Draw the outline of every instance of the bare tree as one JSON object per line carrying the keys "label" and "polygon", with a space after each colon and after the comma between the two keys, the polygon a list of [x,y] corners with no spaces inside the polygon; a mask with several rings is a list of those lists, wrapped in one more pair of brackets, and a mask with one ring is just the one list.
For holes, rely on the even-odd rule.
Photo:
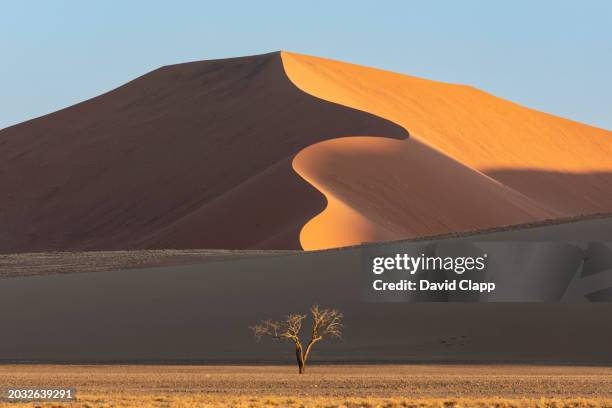
{"label": "bare tree", "polygon": [[268,320],[262,321],[257,325],[250,327],[258,341],[265,336],[271,337],[276,340],[294,341],[298,368],[300,374],[304,373],[306,363],[314,345],[323,339],[327,336],[331,337],[340,338],[343,326],[342,321],[343,315],[337,309],[322,309],[317,305],[313,305],[310,310],[312,318],[312,326],[311,335],[306,347],[304,348],[300,338],[300,334],[303,320],[308,316],[304,314],[289,314],[284,320],[278,321]]}

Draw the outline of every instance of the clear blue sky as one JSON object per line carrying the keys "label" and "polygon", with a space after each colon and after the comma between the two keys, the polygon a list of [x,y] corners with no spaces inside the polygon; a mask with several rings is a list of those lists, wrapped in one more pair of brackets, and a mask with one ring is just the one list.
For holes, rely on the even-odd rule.
{"label": "clear blue sky", "polygon": [[332,58],[438,80],[469,84],[527,106],[609,129],[612,125],[612,1],[408,1],[223,1],[59,1],[0,0],[0,128],[62,108],[109,90],[162,65],[188,61],[262,53],[281,49]]}

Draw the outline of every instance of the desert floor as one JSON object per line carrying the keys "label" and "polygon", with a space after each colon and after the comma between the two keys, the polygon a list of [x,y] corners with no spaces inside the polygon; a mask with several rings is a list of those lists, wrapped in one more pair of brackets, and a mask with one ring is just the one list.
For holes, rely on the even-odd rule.
{"label": "desert floor", "polygon": [[305,375],[298,375],[293,366],[230,366],[88,365],[1,365],[0,370],[0,387],[71,387],[76,389],[77,403],[3,403],[9,407],[30,406],[52,407],[65,406],[94,407],[104,406],[175,407],[266,407],[270,406],[309,407],[451,407],[469,406],[490,407],[612,407],[612,367],[500,365],[311,365]]}

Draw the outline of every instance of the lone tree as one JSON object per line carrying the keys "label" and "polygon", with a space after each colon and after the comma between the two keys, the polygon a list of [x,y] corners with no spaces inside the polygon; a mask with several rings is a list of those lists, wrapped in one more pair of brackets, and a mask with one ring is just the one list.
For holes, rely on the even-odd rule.
{"label": "lone tree", "polygon": [[312,326],[311,336],[305,350],[300,339],[300,334],[303,320],[308,316],[305,314],[289,314],[284,320],[278,321],[269,320],[261,321],[260,324],[250,327],[258,341],[264,336],[269,336],[276,340],[294,341],[298,367],[300,375],[305,372],[305,365],[314,345],[325,337],[328,336],[337,338],[341,337],[343,315],[337,309],[322,309],[317,305],[313,305],[310,310],[313,321]]}

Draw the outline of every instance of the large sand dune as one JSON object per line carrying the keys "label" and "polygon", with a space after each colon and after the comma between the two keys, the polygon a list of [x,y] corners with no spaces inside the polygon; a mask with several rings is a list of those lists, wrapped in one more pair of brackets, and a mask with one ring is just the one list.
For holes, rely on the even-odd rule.
{"label": "large sand dune", "polygon": [[0,205],[0,252],[176,248],[279,249],[319,249],[359,243],[474,230],[589,214],[612,212],[612,132],[531,110],[466,86],[447,84],[329,60],[282,52],[250,57],[187,63],[160,68],[103,95],[48,115],[0,131],[0,191],[4,192]]}

